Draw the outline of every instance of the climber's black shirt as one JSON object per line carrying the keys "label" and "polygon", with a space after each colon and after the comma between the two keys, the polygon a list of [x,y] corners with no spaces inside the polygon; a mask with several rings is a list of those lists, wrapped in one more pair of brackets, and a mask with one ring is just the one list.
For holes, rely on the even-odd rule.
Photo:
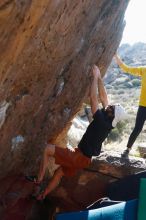
{"label": "climber's black shirt", "polygon": [[99,108],[93,116],[93,120],[88,127],[86,131],[78,145],[79,148],[85,156],[89,157],[96,156],[100,154],[103,141],[107,138],[108,135],[112,128],[112,122],[107,115],[107,114],[104,109],[99,110]]}

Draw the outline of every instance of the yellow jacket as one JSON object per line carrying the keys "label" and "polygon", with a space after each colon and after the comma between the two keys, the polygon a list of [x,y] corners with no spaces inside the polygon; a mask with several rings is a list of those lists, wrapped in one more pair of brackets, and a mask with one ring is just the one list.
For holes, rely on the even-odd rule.
{"label": "yellow jacket", "polygon": [[140,76],[141,78],[141,93],[140,98],[139,105],[142,106],[146,107],[146,66],[140,67],[131,67],[125,64],[125,63],[121,63],[123,64],[120,64],[120,67],[124,72],[129,73],[135,76]]}

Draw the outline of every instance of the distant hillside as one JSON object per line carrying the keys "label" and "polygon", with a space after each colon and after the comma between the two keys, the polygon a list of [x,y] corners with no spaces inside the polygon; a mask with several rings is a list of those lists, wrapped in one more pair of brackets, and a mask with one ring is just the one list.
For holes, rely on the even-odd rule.
{"label": "distant hillside", "polygon": [[140,43],[137,43],[131,46],[129,44],[125,44],[121,45],[121,46],[118,51],[119,54],[127,64],[134,65],[146,65],[146,44],[144,43],[138,42]]}
{"label": "distant hillside", "polygon": [[[128,44],[124,44],[118,49],[118,53],[122,59],[127,65],[136,66],[146,66],[146,44],[140,42],[133,45],[132,46]],[[114,61],[115,60],[113,60],[106,73],[105,78],[105,84],[113,82],[117,77],[117,74],[122,72]],[[119,75],[118,75],[118,77],[123,77]],[[132,79],[133,77],[128,76]]]}

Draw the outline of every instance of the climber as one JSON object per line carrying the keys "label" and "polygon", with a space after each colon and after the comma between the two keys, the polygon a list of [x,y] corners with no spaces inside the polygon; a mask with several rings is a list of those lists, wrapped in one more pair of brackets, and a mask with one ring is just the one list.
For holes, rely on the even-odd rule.
{"label": "climber", "polygon": [[[107,94],[101,77],[99,68],[94,65],[92,70],[93,78],[91,85],[90,94],[91,109],[93,116],[93,120],[88,127],[77,147],[73,149],[64,148],[51,144],[47,145],[44,151],[43,160],[40,167],[39,173],[37,178],[28,175],[27,179],[39,185],[43,180],[46,170],[48,166],[49,157],[54,157],[56,164],[60,165],[58,169],[55,172],[53,176],[45,190],[37,195],[36,200],[43,200],[47,194],[56,188],[60,181],[63,176],[71,176],[75,174],[79,170],[87,167],[90,165],[92,156],[96,156],[100,154],[101,149],[103,141],[106,139],[110,131],[115,127],[117,123],[125,118],[126,113],[123,107],[119,104],[113,105],[109,105]],[[98,91],[99,95],[103,108],[99,110],[99,105],[97,97],[97,84],[98,86]]]}
{"label": "climber", "polygon": [[130,151],[136,139],[142,130],[144,123],[146,119],[146,66],[140,67],[132,67],[128,66],[124,63],[122,61],[118,55],[116,53],[115,58],[115,59],[117,63],[124,72],[129,73],[135,76],[140,76],[142,80],[142,85],[140,98],[139,105],[136,118],[135,126],[130,136],[128,141],[126,150],[122,153],[122,157],[128,157]]}

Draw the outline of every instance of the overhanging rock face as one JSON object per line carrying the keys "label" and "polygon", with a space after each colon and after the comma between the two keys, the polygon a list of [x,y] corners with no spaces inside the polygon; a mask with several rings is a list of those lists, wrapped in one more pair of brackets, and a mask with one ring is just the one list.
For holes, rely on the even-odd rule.
{"label": "overhanging rock face", "polygon": [[33,1],[27,0],[21,0],[17,1],[9,0],[3,0],[0,4],[0,46],[1,50],[0,55],[0,127],[1,131],[0,136],[0,165],[1,177],[12,171],[17,173],[35,170],[40,159],[40,153],[46,142],[56,138],[64,129],[78,110],[86,95],[90,84],[90,79],[89,74],[92,64],[97,63],[101,70],[102,74],[104,74],[119,44],[122,34],[124,26],[123,18],[129,0],[77,0],[71,1],[61,0],[37,0]]}

